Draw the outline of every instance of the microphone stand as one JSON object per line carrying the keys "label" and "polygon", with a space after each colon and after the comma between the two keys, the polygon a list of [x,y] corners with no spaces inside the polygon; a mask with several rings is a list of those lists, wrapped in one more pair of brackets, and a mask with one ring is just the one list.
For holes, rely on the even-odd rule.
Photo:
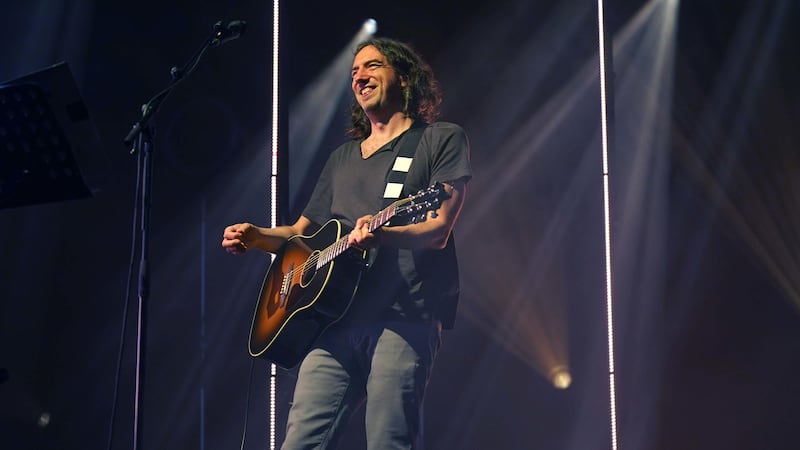
{"label": "microphone stand", "polygon": [[202,45],[181,69],[174,67],[170,68],[171,81],[169,85],[150,99],[142,108],[142,118],[136,122],[123,141],[126,146],[131,146],[130,154],[138,153],[137,187],[137,206],[134,212],[134,220],[140,207],[140,226],[139,230],[140,248],[137,327],[133,431],[133,450],[141,450],[143,433],[141,423],[141,415],[145,370],[147,334],[147,309],[150,285],[148,256],[149,252],[149,237],[152,184],[152,168],[155,131],[151,121],[173,89],[183,81],[193,72],[208,49],[217,46],[229,40],[237,38],[244,32],[244,21],[231,22],[226,29],[220,20],[213,27],[213,32]]}

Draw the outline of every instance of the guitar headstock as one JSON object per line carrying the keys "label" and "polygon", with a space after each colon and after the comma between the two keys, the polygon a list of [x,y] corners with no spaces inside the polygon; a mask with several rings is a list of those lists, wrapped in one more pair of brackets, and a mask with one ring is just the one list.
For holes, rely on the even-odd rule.
{"label": "guitar headstock", "polygon": [[445,189],[443,183],[437,182],[431,186],[416,193],[404,199],[399,200],[395,203],[396,207],[395,216],[403,219],[408,223],[418,223],[426,220],[428,211],[436,211],[444,200],[450,198],[450,194]]}

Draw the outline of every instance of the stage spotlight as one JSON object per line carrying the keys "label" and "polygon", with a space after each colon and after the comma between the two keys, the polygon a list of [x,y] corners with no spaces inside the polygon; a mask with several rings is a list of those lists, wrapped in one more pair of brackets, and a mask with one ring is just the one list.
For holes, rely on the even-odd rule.
{"label": "stage spotlight", "polygon": [[371,18],[365,21],[363,25],[363,30],[369,35],[373,35],[376,33],[377,29],[377,21]]}
{"label": "stage spotlight", "polygon": [[550,371],[549,375],[550,380],[554,386],[558,389],[567,389],[571,384],[571,375],[566,367],[558,365],[560,366],[554,366]]}
{"label": "stage spotlight", "polygon": [[42,412],[38,418],[37,422],[37,426],[40,428],[46,428],[50,423],[51,419],[51,415],[47,412]]}

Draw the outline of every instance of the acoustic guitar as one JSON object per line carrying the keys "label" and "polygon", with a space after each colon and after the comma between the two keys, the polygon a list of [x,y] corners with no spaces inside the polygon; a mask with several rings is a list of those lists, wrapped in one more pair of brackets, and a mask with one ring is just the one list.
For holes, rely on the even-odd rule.
{"label": "acoustic guitar", "polygon": [[[255,357],[262,357],[286,369],[292,368],[300,362],[323,331],[344,316],[351,304],[362,274],[368,267],[368,252],[347,244],[349,231],[338,219],[331,219],[311,236],[297,235],[288,239],[278,251],[267,272],[259,294],[249,337],[249,353]],[[428,211],[435,211],[449,196],[440,182],[406,198],[398,200],[374,215],[367,225],[373,232],[394,219],[405,223],[415,223],[426,220]]]}

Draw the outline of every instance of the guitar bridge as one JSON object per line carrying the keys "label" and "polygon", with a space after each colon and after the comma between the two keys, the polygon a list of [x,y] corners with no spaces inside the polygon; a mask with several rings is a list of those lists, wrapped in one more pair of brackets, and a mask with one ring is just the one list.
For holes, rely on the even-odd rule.
{"label": "guitar bridge", "polygon": [[279,304],[281,308],[286,307],[287,299],[294,273],[293,265],[283,277],[279,294]]}

